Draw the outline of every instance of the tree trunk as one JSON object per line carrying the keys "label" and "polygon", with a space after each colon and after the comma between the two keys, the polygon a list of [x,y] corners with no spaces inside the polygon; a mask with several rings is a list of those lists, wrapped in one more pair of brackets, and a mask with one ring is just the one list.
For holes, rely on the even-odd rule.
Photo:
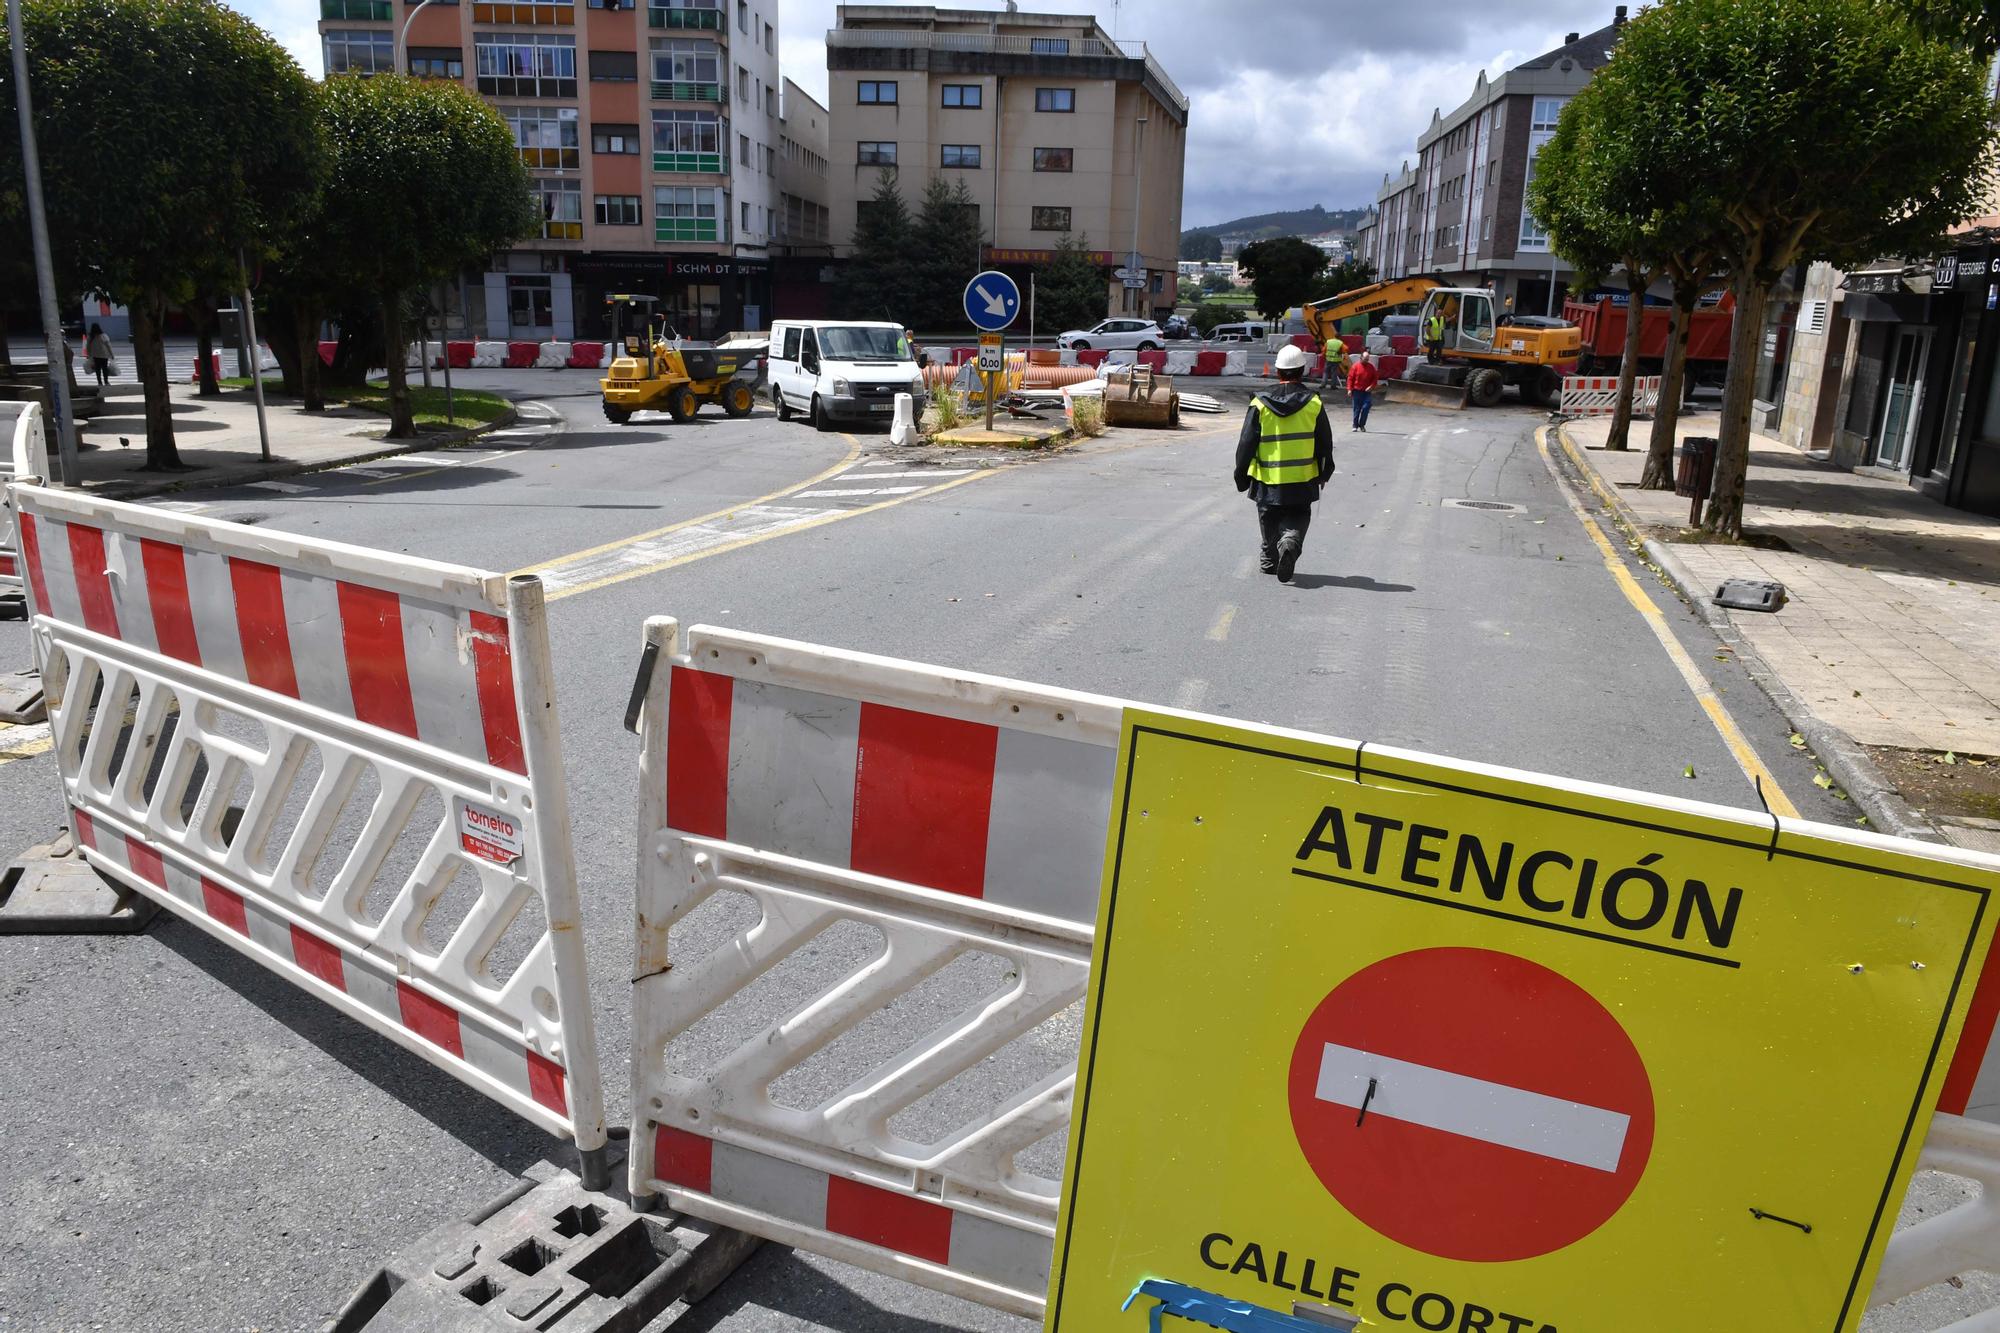
{"label": "tree trunk", "polygon": [[295,334],[300,372],[300,393],[302,409],[311,412],[325,411],[323,384],[324,365],[319,356],[319,308],[315,305],[297,312]]}
{"label": "tree trunk", "polygon": [[199,296],[194,306],[188,312],[196,330],[197,342],[196,363],[197,397],[219,397],[220,390],[215,368],[214,336],[217,323],[213,298]]}
{"label": "tree trunk", "polygon": [[1763,323],[1771,288],[1748,269],[1735,282],[1736,307],[1731,339],[1729,371],[1721,409],[1715,477],[1703,522],[1704,531],[1732,538],[1741,536],[1750,425]]}
{"label": "tree trunk", "polygon": [[145,404],[147,471],[185,471],[178,454],[173,427],[168,376],[162,330],[166,309],[164,294],[147,290],[138,293],[129,305],[135,367],[141,383]]}
{"label": "tree trunk", "polygon": [[1604,446],[1607,450],[1626,450],[1629,446],[1629,436],[1643,328],[1643,298],[1649,283],[1647,276],[1628,265],[1625,271],[1629,296],[1626,317],[1627,326],[1614,411]]}
{"label": "tree trunk", "polygon": [[11,375],[13,367],[5,326],[4,311],[0,311],[0,374]]}
{"label": "tree trunk", "polygon": [[1658,406],[1652,423],[1648,454],[1640,489],[1669,490],[1674,486],[1674,458],[1678,416],[1683,398],[1687,352],[1695,303],[1701,290],[1698,284],[1685,287],[1676,283],[1670,333],[1664,356]]}
{"label": "tree trunk", "polygon": [[299,398],[303,396],[301,380],[303,361],[301,341],[297,335],[297,322],[295,308],[282,298],[272,297],[260,318],[262,332],[267,339],[280,371],[280,392],[286,397]]}
{"label": "tree trunk", "polygon": [[388,387],[388,398],[391,421],[388,433],[390,438],[408,438],[416,435],[412,403],[407,382],[407,371],[402,334],[401,299],[399,292],[385,291],[382,295],[382,319]]}

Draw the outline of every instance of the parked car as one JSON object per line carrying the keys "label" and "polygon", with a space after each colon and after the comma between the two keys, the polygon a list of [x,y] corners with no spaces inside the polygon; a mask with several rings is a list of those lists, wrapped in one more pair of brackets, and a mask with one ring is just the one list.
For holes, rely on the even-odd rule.
{"label": "parked car", "polygon": [[1058,348],[1082,350],[1096,349],[1154,351],[1165,339],[1160,327],[1152,321],[1129,318],[1110,318],[1087,330],[1067,331],[1058,336],[1057,343]]}
{"label": "parked car", "polygon": [[1161,327],[1162,336],[1169,340],[1194,340],[1198,335],[1188,319],[1182,316],[1176,315],[1170,317]]}
{"label": "parked car", "polygon": [[921,402],[926,388],[901,325],[883,322],[808,320],[773,322],[770,332],[768,370],[771,397],[780,421],[802,412],[817,429],[829,430],[835,420],[887,419],[893,411],[896,393],[909,392]]}

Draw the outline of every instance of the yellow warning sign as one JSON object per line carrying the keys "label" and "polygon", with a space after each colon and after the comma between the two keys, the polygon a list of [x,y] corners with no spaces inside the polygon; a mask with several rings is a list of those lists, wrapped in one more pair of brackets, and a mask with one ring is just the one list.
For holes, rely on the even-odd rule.
{"label": "yellow warning sign", "polygon": [[1674,1333],[1691,1328],[1827,1333],[1857,1328],[1990,940],[1999,874],[1925,845],[1762,817],[1317,738],[1128,710],[1047,1321],[1059,1333],[1146,1328],[1150,1308],[1235,1310],[1227,1327],[1293,1329],[1296,1306],[1358,1316],[1361,1327],[1503,1333]]}

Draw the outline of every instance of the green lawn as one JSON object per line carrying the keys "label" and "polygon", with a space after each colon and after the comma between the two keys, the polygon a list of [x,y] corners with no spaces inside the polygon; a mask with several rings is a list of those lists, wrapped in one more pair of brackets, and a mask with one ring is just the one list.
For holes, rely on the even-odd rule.
{"label": "green lawn", "polygon": [[[498,395],[478,390],[456,389],[453,394],[454,420],[448,424],[445,413],[446,397],[443,387],[426,388],[413,384],[410,388],[414,419],[419,424],[444,425],[484,425],[498,420],[511,409],[510,401]],[[387,385],[371,384],[364,388],[325,386],[323,392],[327,403],[359,407],[387,415]],[[247,377],[224,377],[217,382],[224,389],[248,389],[252,383]],[[264,380],[267,395],[281,392],[282,380],[276,376],[266,376]]]}

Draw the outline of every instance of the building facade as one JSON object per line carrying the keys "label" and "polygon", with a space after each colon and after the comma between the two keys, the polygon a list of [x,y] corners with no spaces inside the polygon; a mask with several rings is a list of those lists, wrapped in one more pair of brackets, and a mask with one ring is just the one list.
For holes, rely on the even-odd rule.
{"label": "building facade", "polygon": [[777,181],[778,195],[773,272],[774,309],[786,318],[814,318],[828,315],[827,298],[833,279],[830,209],[829,110],[787,77],[782,80]]}
{"label": "building facade", "polygon": [[1367,229],[1360,254],[1384,279],[1420,274],[1438,275],[1451,285],[1492,285],[1503,306],[1521,314],[1555,314],[1576,274],[1554,251],[1525,200],[1539,150],[1552,136],[1563,107],[1609,59],[1626,19],[1626,6],[1616,6],[1612,23],[1591,34],[1568,34],[1563,45],[1488,80],[1482,70],[1468,99],[1448,114],[1438,110],[1418,140],[1417,163],[1385,177],[1376,199],[1377,221]]}
{"label": "building facade", "polygon": [[[778,0],[523,0],[435,0],[412,20],[401,58],[405,73],[459,82],[491,104],[512,129],[542,217],[541,233],[457,284],[447,326],[476,337],[532,340],[601,337],[608,331],[604,297],[609,292],[649,293],[683,335],[704,338],[769,322],[773,259],[783,254],[779,151]],[[321,0],[320,29],[328,77],[371,74],[397,68],[397,33],[417,8],[410,0]]]}
{"label": "building facade", "polygon": [[[963,182],[977,203],[987,263],[1020,276],[1047,259],[1065,234],[1083,242],[1106,270],[1108,311],[1165,316],[1175,301],[1188,102],[1142,43],[1115,42],[1088,16],[850,4],[838,7],[838,26],[827,34],[831,136],[831,224],[835,253],[848,254],[860,209],[871,199],[883,172],[894,172],[902,196],[914,205],[933,176]],[[1134,273],[1129,283],[1112,275],[1121,266]]]}

